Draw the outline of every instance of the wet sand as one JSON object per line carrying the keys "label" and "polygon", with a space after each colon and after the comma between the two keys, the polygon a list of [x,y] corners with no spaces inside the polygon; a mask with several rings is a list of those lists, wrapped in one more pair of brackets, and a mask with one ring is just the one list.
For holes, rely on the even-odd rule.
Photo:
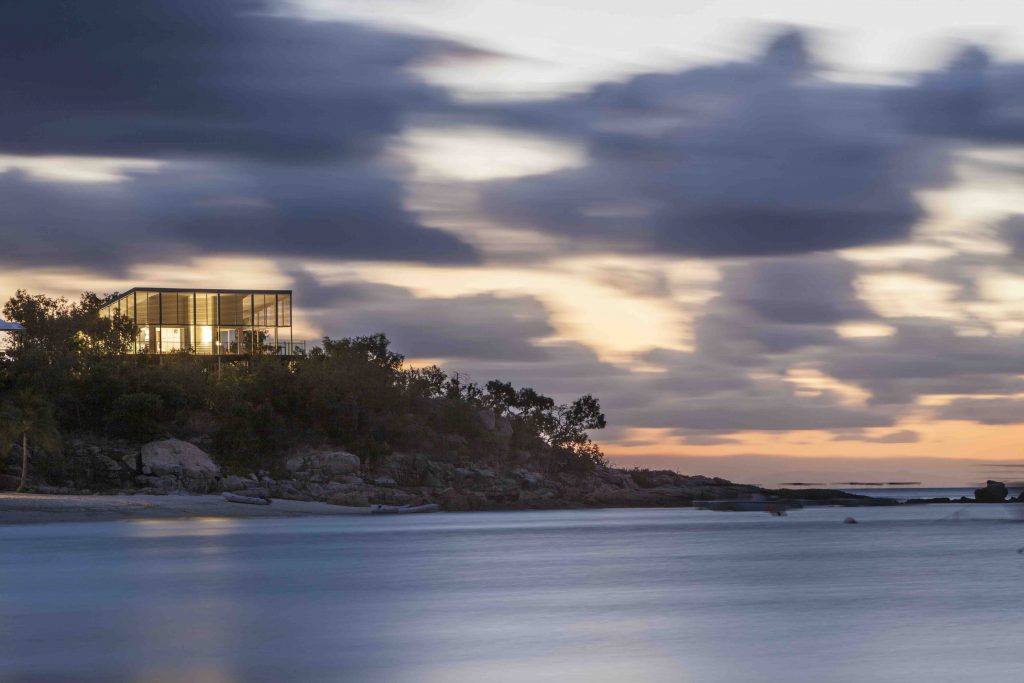
{"label": "wet sand", "polygon": [[308,502],[276,499],[268,506],[248,505],[228,502],[218,495],[57,495],[0,493],[0,525],[63,522],[85,522],[145,519],[290,517],[337,515],[369,514],[369,508],[347,507],[318,502]]}

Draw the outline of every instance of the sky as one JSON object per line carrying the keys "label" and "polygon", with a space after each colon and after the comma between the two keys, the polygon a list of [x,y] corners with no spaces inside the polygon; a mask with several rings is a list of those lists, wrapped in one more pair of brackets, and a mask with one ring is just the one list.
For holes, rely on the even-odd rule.
{"label": "sky", "polygon": [[994,0],[847,4],[783,0],[770,3],[579,0],[111,0],[98,4],[39,0],[8,6],[0,31],[0,297],[22,288],[55,296],[153,286],[292,288],[300,339],[385,332],[414,365],[436,363],[481,383],[500,377],[567,400],[587,392],[601,398],[610,426],[596,437],[613,461],[754,481],[892,479],[950,484],[1016,476],[1024,436],[1024,7]]}

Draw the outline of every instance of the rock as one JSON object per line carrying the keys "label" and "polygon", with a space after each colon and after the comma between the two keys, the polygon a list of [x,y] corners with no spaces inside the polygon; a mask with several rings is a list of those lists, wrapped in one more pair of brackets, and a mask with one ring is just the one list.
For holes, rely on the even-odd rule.
{"label": "rock", "polygon": [[328,482],[323,488],[323,494],[325,499],[328,499],[332,496],[348,490],[347,486],[339,482]]}
{"label": "rock", "polygon": [[494,412],[488,409],[480,409],[477,415],[479,421],[484,428],[490,431],[495,430],[496,418]]}
{"label": "rock", "polygon": [[398,486],[431,487],[443,487],[443,467],[421,454],[396,454],[389,459],[383,470],[388,473]]}
{"label": "rock", "polygon": [[135,473],[139,472],[141,465],[140,461],[141,457],[139,453],[132,453],[122,457],[122,462],[125,468],[131,472]]}
{"label": "rock", "polygon": [[331,504],[343,506],[365,507],[369,506],[369,500],[366,493],[358,491],[347,491],[337,493],[328,497],[327,502]]}
{"label": "rock", "polygon": [[158,476],[168,475],[201,479],[213,479],[219,477],[220,471],[209,455],[191,443],[175,439],[149,442],[142,447],[141,459],[143,473]]}
{"label": "rock", "polygon": [[639,488],[631,476],[627,473],[609,469],[602,469],[597,472],[599,478],[603,481],[616,487],[626,489],[635,489]]}
{"label": "rock", "polygon": [[286,468],[297,478],[319,478],[323,481],[331,481],[343,476],[356,474],[360,471],[361,463],[359,457],[346,451],[330,451],[328,452],[312,452],[290,458],[286,463]]}
{"label": "rock", "polygon": [[509,419],[503,416],[497,416],[495,419],[495,430],[500,434],[507,436],[511,436],[514,431],[513,425]]}
{"label": "rock", "polygon": [[140,459],[142,476],[135,479],[144,479],[148,485],[161,491],[185,490],[191,493],[206,493],[215,487],[220,477],[220,469],[206,453],[193,444],[175,439],[166,439],[145,444],[142,448]]}
{"label": "rock", "polygon": [[547,482],[544,476],[536,472],[524,469],[519,469],[512,472],[521,487],[528,490],[540,488]]}
{"label": "rock", "polygon": [[267,489],[272,497],[290,500],[305,501],[309,501],[313,498],[300,488],[303,484],[300,482],[292,480],[284,480],[268,484],[265,478],[261,480],[261,486]]}
{"label": "rock", "polygon": [[135,482],[137,486],[149,490],[153,493],[160,493],[164,494],[176,491],[180,491],[183,487],[180,479],[172,475],[152,476],[154,475],[139,475],[135,477]]}
{"label": "rock", "polygon": [[368,488],[366,495],[370,504],[401,505],[406,505],[421,503],[420,497],[414,494],[409,493],[400,489],[384,487],[386,488]]}
{"label": "rock", "polygon": [[97,467],[105,470],[111,473],[118,473],[121,469],[121,465],[113,459],[107,456],[98,453],[95,457],[95,463]]}
{"label": "rock", "polygon": [[988,480],[985,487],[974,491],[975,502],[986,503],[1000,503],[1004,502],[1008,494],[1008,490],[1006,486],[1003,482]]}
{"label": "rock", "polygon": [[228,492],[238,491],[243,489],[255,487],[257,486],[257,480],[253,479],[238,477],[240,476],[232,475],[225,478],[222,483],[222,490]]}
{"label": "rock", "polygon": [[263,498],[270,499],[270,492],[267,488],[254,486],[240,489],[236,489],[232,491],[228,491],[228,493],[235,493],[242,497]]}
{"label": "rock", "polygon": [[858,522],[855,518],[851,517],[847,517],[843,520],[843,524],[858,524]]}

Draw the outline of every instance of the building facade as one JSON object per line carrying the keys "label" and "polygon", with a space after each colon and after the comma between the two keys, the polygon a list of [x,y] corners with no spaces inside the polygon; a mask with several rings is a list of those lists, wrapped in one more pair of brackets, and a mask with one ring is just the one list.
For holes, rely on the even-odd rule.
{"label": "building facade", "polygon": [[138,329],[135,345],[136,353],[157,354],[184,352],[200,355],[243,355],[252,354],[293,355],[304,351],[304,342],[294,342],[292,331],[292,292],[288,290],[257,290],[134,288],[109,299],[99,311],[103,317],[126,316],[134,322]]}

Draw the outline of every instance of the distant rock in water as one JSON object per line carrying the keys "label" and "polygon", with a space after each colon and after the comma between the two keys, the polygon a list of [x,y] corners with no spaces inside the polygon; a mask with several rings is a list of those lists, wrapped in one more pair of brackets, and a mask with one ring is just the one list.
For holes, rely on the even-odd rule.
{"label": "distant rock in water", "polygon": [[858,522],[855,518],[851,517],[846,517],[843,521],[844,524],[858,524]]}
{"label": "distant rock in water", "polygon": [[974,493],[975,501],[981,503],[1004,503],[1008,495],[1008,490],[1006,486],[1003,482],[988,480],[985,488],[977,489]]}

